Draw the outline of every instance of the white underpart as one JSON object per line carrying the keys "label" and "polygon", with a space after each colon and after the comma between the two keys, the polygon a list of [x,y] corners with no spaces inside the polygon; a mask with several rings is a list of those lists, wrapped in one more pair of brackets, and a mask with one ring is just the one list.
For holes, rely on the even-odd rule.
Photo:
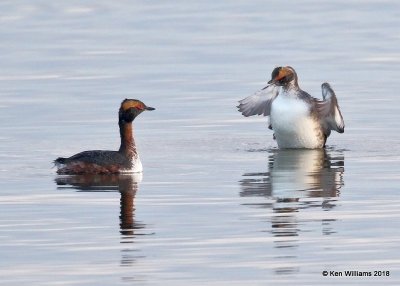
{"label": "white underpart", "polygon": [[274,132],[279,148],[307,148],[311,149],[323,147],[323,142],[320,140],[318,132],[319,122],[317,122],[310,117],[310,111],[306,102],[283,92],[273,101],[271,108],[271,113],[270,118]]}
{"label": "white underpart", "polygon": [[132,165],[133,166],[129,169],[125,169],[120,171],[120,173],[141,173],[143,171],[143,167],[140,159],[138,155],[136,158],[133,158]]}

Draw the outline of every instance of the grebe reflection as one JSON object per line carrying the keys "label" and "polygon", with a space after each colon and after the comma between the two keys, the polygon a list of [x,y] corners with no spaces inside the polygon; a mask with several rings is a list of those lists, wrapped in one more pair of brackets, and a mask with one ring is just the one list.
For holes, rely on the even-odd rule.
{"label": "grebe reflection", "polygon": [[343,154],[338,154],[334,156],[329,155],[325,149],[316,149],[314,150],[271,150],[268,160],[268,172],[263,172],[245,173],[242,180],[240,181],[241,189],[240,195],[244,197],[259,196],[272,198],[277,201],[293,200],[297,201],[302,198],[330,198],[339,196],[341,187],[343,186],[344,160]]}
{"label": "grebe reflection", "polygon": [[[75,189],[81,192],[107,192],[118,191],[120,194],[120,203],[119,226],[121,237],[120,243],[134,243],[137,236],[146,234],[142,231],[146,225],[140,222],[135,219],[135,196],[138,189],[138,184],[142,179],[142,173],[136,173],[134,174],[118,174],[106,175],[92,174],[63,176],[58,176],[55,180],[59,189],[69,188]],[[122,254],[121,265],[131,265],[136,260],[137,256],[131,255],[135,250],[128,248],[121,250]]]}
{"label": "grebe reflection", "polygon": [[[337,199],[340,195],[340,191],[344,183],[344,157],[341,151],[318,149],[316,150],[274,150],[270,151],[267,170],[261,172],[245,173],[240,181],[241,190],[239,195],[247,200],[243,205],[272,210],[270,215],[256,217],[263,217],[271,226],[262,232],[270,232],[274,238],[274,247],[279,250],[279,254],[276,258],[280,262],[287,259],[291,260],[296,259],[297,248],[301,245],[299,236],[303,232],[307,232],[310,228],[315,227],[315,222],[321,226],[322,235],[328,235],[335,233],[334,220],[328,219],[324,216],[320,217],[319,207],[322,211],[329,210],[335,206]],[[278,274],[296,273],[299,267],[277,267],[274,271]],[[316,212],[308,213],[306,220],[302,219],[300,213],[314,208]]]}

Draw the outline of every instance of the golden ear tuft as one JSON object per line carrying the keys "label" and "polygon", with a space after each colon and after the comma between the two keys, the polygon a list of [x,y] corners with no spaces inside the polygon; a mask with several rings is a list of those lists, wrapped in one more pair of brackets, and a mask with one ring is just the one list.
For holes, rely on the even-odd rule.
{"label": "golden ear tuft", "polygon": [[283,78],[292,72],[291,71],[291,70],[285,67],[281,67],[283,68],[280,68],[279,72],[275,79],[275,80],[279,80]]}
{"label": "golden ear tuft", "polygon": [[135,108],[140,110],[144,110],[145,108],[144,104],[142,102],[135,100],[130,99],[126,99],[122,102],[121,107],[121,109],[125,111],[131,108]]}

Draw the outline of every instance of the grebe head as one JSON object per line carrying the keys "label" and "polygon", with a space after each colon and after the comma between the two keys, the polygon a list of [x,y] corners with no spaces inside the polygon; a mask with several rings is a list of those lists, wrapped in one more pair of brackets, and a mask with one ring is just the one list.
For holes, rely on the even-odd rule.
{"label": "grebe head", "polygon": [[155,108],[146,106],[144,103],[139,100],[133,99],[124,99],[126,100],[122,101],[121,106],[119,110],[119,121],[126,122],[131,122],[141,113],[146,110],[150,111],[155,110]]}
{"label": "grebe head", "polygon": [[271,80],[267,83],[270,84],[274,84],[278,86],[286,86],[290,84],[290,83],[295,84],[297,84],[297,75],[295,71],[292,67],[288,66],[284,67],[278,67],[274,69],[271,75]]}

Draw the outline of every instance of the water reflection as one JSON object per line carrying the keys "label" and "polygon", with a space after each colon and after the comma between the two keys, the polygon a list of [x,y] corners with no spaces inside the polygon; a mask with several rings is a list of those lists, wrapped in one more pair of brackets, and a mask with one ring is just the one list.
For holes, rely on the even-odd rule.
{"label": "water reflection", "polygon": [[271,150],[268,160],[268,172],[248,173],[244,174],[245,179],[241,180],[242,191],[241,196],[252,196],[273,197],[279,200],[297,199],[307,197],[337,197],[343,184],[344,162],[344,155],[340,152],[334,156],[329,155],[326,150]]}
{"label": "water reflection", "polygon": [[[295,251],[300,245],[299,236],[304,232],[308,231],[307,223],[317,221],[321,224],[322,234],[326,236],[335,232],[333,224],[334,220],[319,218],[312,213],[306,219],[300,220],[300,212],[308,212],[314,210],[327,211],[334,207],[341,188],[344,184],[343,178],[344,170],[344,157],[342,152],[331,150],[269,150],[268,168],[266,172],[245,173],[240,183],[241,187],[240,197],[263,198],[251,203],[246,203],[247,206],[272,209],[272,215],[266,219],[271,223],[270,231],[275,238],[274,243],[276,248],[281,250],[278,259],[296,259]],[[283,267],[275,269],[277,274],[287,274],[299,271],[296,267]]]}
{"label": "water reflection", "polygon": [[[138,189],[138,184],[142,179],[142,174],[124,174],[122,175],[86,175],[60,176],[55,179],[58,188],[71,188],[85,192],[98,192],[119,191],[120,195],[120,203],[119,226],[121,237],[121,243],[127,244],[131,244],[135,242],[135,237],[145,234],[141,231],[145,228],[145,225],[135,219],[135,196]],[[139,256],[135,255],[136,250],[128,245],[123,249],[121,251],[121,266],[131,266]]]}

